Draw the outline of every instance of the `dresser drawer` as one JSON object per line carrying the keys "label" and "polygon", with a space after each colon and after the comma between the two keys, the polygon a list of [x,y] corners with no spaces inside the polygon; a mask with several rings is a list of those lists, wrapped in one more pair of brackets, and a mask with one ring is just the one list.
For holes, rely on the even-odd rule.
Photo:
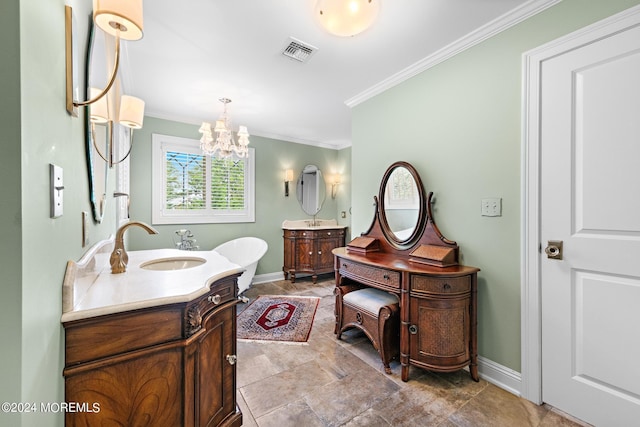
{"label": "dresser drawer", "polygon": [[439,278],[417,275],[412,275],[410,279],[410,288],[411,292],[419,292],[435,294],[459,294],[471,292],[471,280],[470,276],[443,278]]}
{"label": "dresser drawer", "polygon": [[331,238],[340,237],[344,236],[345,232],[345,228],[338,228],[334,229],[291,229],[293,230],[285,229],[284,232],[284,238],[306,238],[310,239],[325,238]]}
{"label": "dresser drawer", "polygon": [[320,238],[333,238],[340,237],[344,236],[344,229],[331,229],[329,230],[316,230],[315,232],[317,237]]}
{"label": "dresser drawer", "polygon": [[231,301],[236,300],[236,286],[234,277],[228,277],[216,282],[211,286],[211,290],[188,306],[185,312],[184,332],[184,336],[188,337],[194,334],[200,330],[202,326],[202,319],[211,311]]}
{"label": "dresser drawer", "polygon": [[339,271],[341,275],[365,283],[371,283],[399,289],[400,287],[400,273],[398,272],[369,266],[342,259],[340,259]]}
{"label": "dresser drawer", "polygon": [[312,239],[316,238],[316,235],[317,231],[313,230],[284,230],[284,237],[287,238],[299,238],[297,239],[304,238]]}

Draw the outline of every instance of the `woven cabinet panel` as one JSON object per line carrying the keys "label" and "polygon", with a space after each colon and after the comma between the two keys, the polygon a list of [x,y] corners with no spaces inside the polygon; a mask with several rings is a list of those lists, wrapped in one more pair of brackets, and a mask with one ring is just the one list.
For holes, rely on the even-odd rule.
{"label": "woven cabinet panel", "polygon": [[465,310],[462,308],[444,310],[427,307],[421,307],[419,315],[421,327],[419,329],[419,353],[434,356],[447,357],[461,355],[465,353],[467,349],[467,343],[465,339]]}

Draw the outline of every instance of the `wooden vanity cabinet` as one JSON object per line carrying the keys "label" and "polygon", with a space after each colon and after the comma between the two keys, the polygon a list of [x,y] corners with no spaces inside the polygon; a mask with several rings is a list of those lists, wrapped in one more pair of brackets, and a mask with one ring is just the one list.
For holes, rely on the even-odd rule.
{"label": "wooden vanity cabinet", "polygon": [[66,426],[120,425],[135,426],[164,425],[169,426],[237,426],[242,425],[242,415],[236,404],[236,371],[235,367],[236,335],[237,274],[214,282],[208,293],[189,302],[166,305],[78,320],[64,323],[66,343],[65,362],[65,401],[99,405],[99,410],[91,412],[66,412],[65,421]]}
{"label": "wooden vanity cabinet", "polygon": [[320,274],[333,272],[334,268],[332,249],[345,246],[345,228],[341,227],[340,228],[306,229],[284,229],[284,262],[283,269],[285,280],[290,278],[291,282],[295,282],[295,277],[297,273],[307,273],[312,274],[313,283],[317,283],[317,275]]}

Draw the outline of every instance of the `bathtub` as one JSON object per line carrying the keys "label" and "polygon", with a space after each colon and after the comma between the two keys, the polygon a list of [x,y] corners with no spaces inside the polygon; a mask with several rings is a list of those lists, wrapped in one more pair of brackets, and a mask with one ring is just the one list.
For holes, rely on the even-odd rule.
{"label": "bathtub", "polygon": [[259,261],[264,255],[268,249],[268,245],[264,240],[254,237],[243,237],[223,243],[212,250],[225,257],[230,261],[243,267],[245,271],[238,279],[238,294],[244,292],[251,284]]}

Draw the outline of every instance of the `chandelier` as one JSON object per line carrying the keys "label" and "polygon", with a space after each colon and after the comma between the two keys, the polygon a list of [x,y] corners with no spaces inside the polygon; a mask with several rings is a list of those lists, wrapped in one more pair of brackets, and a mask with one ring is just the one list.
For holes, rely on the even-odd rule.
{"label": "chandelier", "polygon": [[231,122],[227,114],[227,104],[232,101],[227,98],[221,98],[218,100],[224,104],[223,113],[215,123],[213,130],[210,122],[203,122],[199,130],[202,135],[200,142],[200,147],[205,154],[212,156],[217,152],[219,157],[226,158],[230,157],[235,153],[239,158],[247,157],[248,153],[249,135],[246,126],[240,126],[237,135],[238,140],[236,143],[231,127]]}

